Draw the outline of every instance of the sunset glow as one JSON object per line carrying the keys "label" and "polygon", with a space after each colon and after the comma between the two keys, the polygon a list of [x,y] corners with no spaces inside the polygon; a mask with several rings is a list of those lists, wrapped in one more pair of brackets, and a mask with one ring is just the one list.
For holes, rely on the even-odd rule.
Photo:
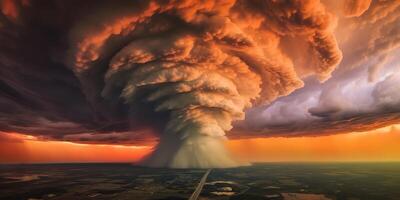
{"label": "sunset glow", "polygon": [[[314,137],[302,137],[286,138],[284,137],[257,139],[231,140],[227,142],[228,149],[241,160],[253,162],[289,162],[352,161],[400,161],[400,125],[394,125],[367,132]],[[1,142],[0,149],[0,163],[53,163],[76,162],[134,162],[151,152],[152,146],[107,145],[89,144],[81,144],[69,142],[51,141],[41,141],[31,136],[13,133],[6,133],[8,139]]]}
{"label": "sunset glow", "polygon": [[290,162],[303,161],[307,162],[332,161],[400,161],[400,130],[398,125],[394,125],[371,131],[359,133],[342,134],[327,136],[312,137],[278,138],[256,139],[230,141],[228,144],[229,148],[239,157],[248,159],[254,162]]}
{"label": "sunset glow", "polygon": [[82,144],[58,141],[42,141],[30,136],[13,133],[3,133],[7,135],[8,139],[0,142],[0,163],[56,163],[79,162],[135,162],[149,152],[150,147],[142,146],[105,145],[87,144]]}

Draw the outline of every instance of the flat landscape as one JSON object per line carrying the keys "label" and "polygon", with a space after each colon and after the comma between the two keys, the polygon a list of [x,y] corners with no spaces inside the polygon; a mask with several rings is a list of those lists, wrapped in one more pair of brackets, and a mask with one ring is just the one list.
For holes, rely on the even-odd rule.
{"label": "flat landscape", "polygon": [[[385,200],[395,200],[400,199],[400,163],[261,163],[246,167],[223,169],[212,169],[203,188],[199,199],[234,200],[280,199],[287,200]],[[15,200],[23,200],[52,199],[56,200],[75,199],[97,199],[172,200],[189,199],[206,170],[194,169],[159,169],[139,167],[128,164],[96,164],[47,164],[25,165],[0,165],[0,199]]]}

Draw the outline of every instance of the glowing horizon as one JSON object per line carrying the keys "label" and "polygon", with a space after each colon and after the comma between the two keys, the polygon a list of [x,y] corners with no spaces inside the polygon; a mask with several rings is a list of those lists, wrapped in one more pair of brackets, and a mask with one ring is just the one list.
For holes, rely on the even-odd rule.
{"label": "glowing horizon", "polygon": [[[239,160],[253,162],[395,162],[400,161],[400,145],[398,145],[400,140],[400,125],[393,125],[371,131],[324,136],[312,137],[296,137],[290,138],[282,137],[251,139],[231,140],[227,141],[226,145],[232,154],[236,154]],[[0,149],[0,164],[13,164],[22,163],[26,164],[35,163],[83,163],[134,162],[138,161],[151,152],[152,146],[113,145],[111,144],[85,144],[61,141],[49,141],[39,140],[32,136],[15,133],[2,133],[8,135],[8,140],[2,142]]]}

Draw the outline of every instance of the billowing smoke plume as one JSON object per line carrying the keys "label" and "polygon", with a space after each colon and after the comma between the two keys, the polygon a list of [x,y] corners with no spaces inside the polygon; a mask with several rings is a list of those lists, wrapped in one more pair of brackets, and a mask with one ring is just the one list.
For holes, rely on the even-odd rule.
{"label": "billowing smoke plume", "polygon": [[[226,131],[232,129],[232,121],[244,119],[244,110],[254,103],[267,103],[282,95],[286,95],[303,85],[301,78],[304,74],[316,73],[322,81],[327,78],[341,59],[341,54],[331,31],[335,20],[319,1],[291,0],[286,1],[147,1],[113,11],[107,9],[107,14],[101,13],[92,18],[85,19],[72,33],[71,64],[75,73],[79,78],[88,99],[95,105],[100,105],[99,96],[109,102],[122,100],[133,111],[143,105],[151,105],[154,112],[167,113],[168,116],[159,143],[150,157],[143,161],[145,165],[157,167],[230,167],[238,165],[227,154],[223,146]],[[311,52],[296,70],[290,54],[303,54],[299,50],[304,48]],[[104,88],[98,88],[92,76],[102,76],[104,80]],[[288,43],[298,41],[299,48],[286,53]],[[300,77],[295,70],[305,72]]]}

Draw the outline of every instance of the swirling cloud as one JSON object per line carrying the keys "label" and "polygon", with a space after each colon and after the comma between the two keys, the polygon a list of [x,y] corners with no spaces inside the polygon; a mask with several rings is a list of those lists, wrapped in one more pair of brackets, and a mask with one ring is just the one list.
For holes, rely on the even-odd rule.
{"label": "swirling cloud", "polygon": [[[229,130],[228,137],[261,137],[279,135],[312,135],[337,133],[349,130],[363,130],[397,122],[397,96],[392,95],[397,78],[387,66],[397,60],[391,56],[398,48],[398,14],[399,4],[395,1],[372,2],[347,0],[335,3],[316,0],[254,1],[172,1],[84,1],[53,1],[46,4],[33,1],[3,1],[0,22],[0,79],[1,94],[0,130],[32,134],[40,138],[84,142],[149,144],[160,138],[158,146],[145,163],[152,166],[193,167],[223,167],[237,165],[229,157],[221,144]],[[356,85],[349,89],[343,89],[344,85],[358,81],[365,81],[365,85]],[[366,90],[358,97],[348,97],[351,91]],[[216,152],[210,157],[210,151]]]}

